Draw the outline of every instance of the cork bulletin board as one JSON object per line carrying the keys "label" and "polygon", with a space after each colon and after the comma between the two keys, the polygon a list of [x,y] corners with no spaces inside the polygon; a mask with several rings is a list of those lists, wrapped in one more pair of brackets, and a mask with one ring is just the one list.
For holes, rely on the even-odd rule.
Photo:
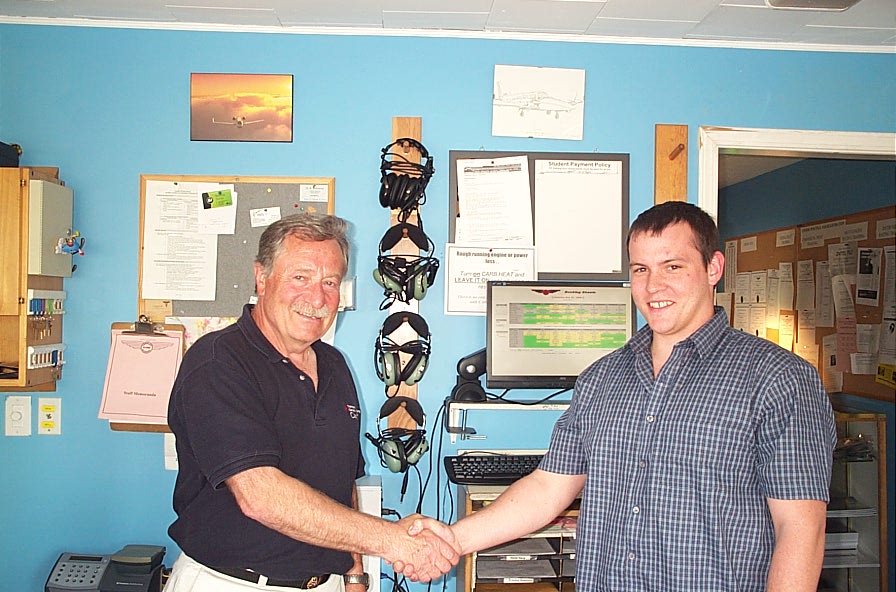
{"label": "cork bulletin board", "polygon": [[[801,313],[814,318],[814,324],[801,323],[798,290],[806,290],[807,283],[800,287],[800,268],[805,276],[811,270],[814,296],[824,293],[817,289],[819,264],[834,274],[845,268],[844,277],[852,275],[858,280],[843,283],[842,295],[848,291],[855,313],[855,324],[880,328],[878,347],[882,353],[893,338],[887,334],[893,324],[893,311],[885,306],[885,296],[896,284],[891,266],[887,269],[886,247],[892,250],[895,243],[896,206],[882,208],[741,236],[724,238],[726,245],[736,244],[736,270],[738,274],[777,270],[782,263],[793,265],[794,296],[792,310],[781,303],[780,314],[793,316],[794,345],[807,342],[807,335],[799,336],[801,327],[815,327],[802,329],[818,348],[818,368],[823,377],[831,368],[834,358],[825,359],[824,338],[839,333],[837,358],[849,354],[838,349],[850,340],[840,341],[840,337],[849,333],[848,322],[844,328],[843,319],[835,317],[831,327],[820,325],[821,305]],[[893,365],[877,363],[872,373],[855,373],[852,366],[842,372],[842,392],[894,402],[896,391],[893,387]],[[781,328],[765,328],[765,338],[778,343]],[[881,249],[878,258],[872,257],[877,249]],[[868,282],[876,277],[869,290]]]}
{"label": "cork bulletin board", "polygon": [[[140,213],[138,303],[138,314],[154,322],[162,322],[169,316],[200,317],[236,317],[254,293],[253,265],[260,236],[267,226],[281,217],[300,212],[335,213],[335,179],[331,177],[284,177],[140,175]],[[198,215],[199,227],[194,223]]]}

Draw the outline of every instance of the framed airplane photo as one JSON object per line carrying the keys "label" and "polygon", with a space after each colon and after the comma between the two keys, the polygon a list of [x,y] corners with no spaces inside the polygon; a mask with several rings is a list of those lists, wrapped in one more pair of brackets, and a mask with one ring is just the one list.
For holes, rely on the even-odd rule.
{"label": "framed airplane photo", "polygon": [[293,142],[293,76],[285,74],[244,74],[192,73],[190,101],[191,113],[190,140],[197,141],[280,142]]}

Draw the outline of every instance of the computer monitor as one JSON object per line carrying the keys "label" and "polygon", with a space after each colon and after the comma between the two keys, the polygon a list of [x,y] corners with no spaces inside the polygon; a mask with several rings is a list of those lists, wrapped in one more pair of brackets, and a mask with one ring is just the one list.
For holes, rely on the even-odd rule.
{"label": "computer monitor", "polygon": [[623,346],[633,334],[635,321],[629,283],[554,281],[489,281],[487,287],[486,387],[491,388],[572,388],[579,374],[597,359]]}

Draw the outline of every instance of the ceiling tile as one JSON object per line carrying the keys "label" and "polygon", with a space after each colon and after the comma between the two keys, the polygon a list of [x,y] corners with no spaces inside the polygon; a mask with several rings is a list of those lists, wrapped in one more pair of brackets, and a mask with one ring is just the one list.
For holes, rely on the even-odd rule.
{"label": "ceiling tile", "polygon": [[387,28],[445,29],[452,30],[471,30],[480,31],[485,28],[489,12],[455,12],[393,11],[387,10],[382,13],[383,26]]}
{"label": "ceiling tile", "polygon": [[[493,3],[492,0],[428,0],[424,3],[419,0],[382,0],[381,2],[383,11],[389,11],[410,12],[421,11],[439,13],[465,12],[474,13],[483,12],[488,13],[491,9]],[[360,4],[365,0],[358,0]]]}
{"label": "ceiling tile", "polygon": [[215,8],[183,7],[169,5],[169,9],[178,21],[186,22],[262,26],[279,26],[280,23],[273,9]]}
{"label": "ceiling tile", "polygon": [[[846,45],[892,45],[896,36],[896,29],[865,27],[833,27],[809,25],[796,30],[791,38],[792,42],[833,44]],[[896,69],[893,74],[896,76]]]}
{"label": "ceiling tile", "polygon": [[606,5],[600,13],[599,17],[642,19],[646,21],[655,20],[682,21],[690,21],[699,22],[711,11],[719,5],[719,0],[690,0],[686,2],[679,0],[607,0]]}
{"label": "ceiling tile", "polygon": [[[258,10],[273,10],[275,2],[266,1],[262,2],[258,2],[254,0],[166,0],[165,5],[172,7],[178,7],[183,9],[194,8],[222,8],[235,9]],[[72,0],[79,3],[83,3],[91,0]],[[105,0],[105,4],[110,4],[109,0]]]}
{"label": "ceiling tile", "polygon": [[723,0],[718,4],[721,6],[744,7],[754,6],[761,7],[767,7],[766,0]]}
{"label": "ceiling tile", "polygon": [[601,2],[570,2],[546,0],[495,0],[487,25],[488,29],[495,30],[552,32],[569,33],[585,33],[603,6]]}
{"label": "ceiling tile", "polygon": [[886,27],[896,30],[896,0],[861,0],[856,5],[842,12],[816,12],[809,24],[849,26]]}
{"label": "ceiling tile", "polygon": [[54,0],[47,1],[43,0],[18,0],[14,2],[4,2],[0,3],[0,11],[3,15],[12,16],[49,17],[64,18],[71,17],[71,10],[64,6]]}
{"label": "ceiling tile", "polygon": [[775,10],[765,7],[744,7],[720,6],[714,10],[685,37],[689,38],[734,39],[764,41],[772,40],[783,41],[788,39],[796,29],[802,26],[811,18],[805,11]]}
{"label": "ceiling tile", "polygon": [[696,22],[684,21],[642,20],[631,19],[605,18],[599,16],[585,33],[589,34],[610,36],[666,38],[674,39],[681,38],[695,27]]}
{"label": "ceiling tile", "polygon": [[285,26],[343,26],[382,27],[382,12],[379,3],[360,0],[305,0],[301,2],[289,2],[278,8],[277,13],[281,23]]}
{"label": "ceiling tile", "polygon": [[140,2],[111,3],[106,0],[81,0],[76,3],[68,2],[73,18],[119,19],[161,21],[174,21],[175,18],[162,0],[144,0]]}

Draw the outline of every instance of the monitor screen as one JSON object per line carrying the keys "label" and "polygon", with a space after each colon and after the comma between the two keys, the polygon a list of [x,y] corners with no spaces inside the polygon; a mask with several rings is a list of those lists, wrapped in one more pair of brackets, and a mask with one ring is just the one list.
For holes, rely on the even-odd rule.
{"label": "monitor screen", "polygon": [[613,283],[560,281],[515,282],[489,281],[487,287],[486,386],[490,388],[572,388],[579,374],[595,360],[623,346],[633,334],[635,321],[629,283]]}

